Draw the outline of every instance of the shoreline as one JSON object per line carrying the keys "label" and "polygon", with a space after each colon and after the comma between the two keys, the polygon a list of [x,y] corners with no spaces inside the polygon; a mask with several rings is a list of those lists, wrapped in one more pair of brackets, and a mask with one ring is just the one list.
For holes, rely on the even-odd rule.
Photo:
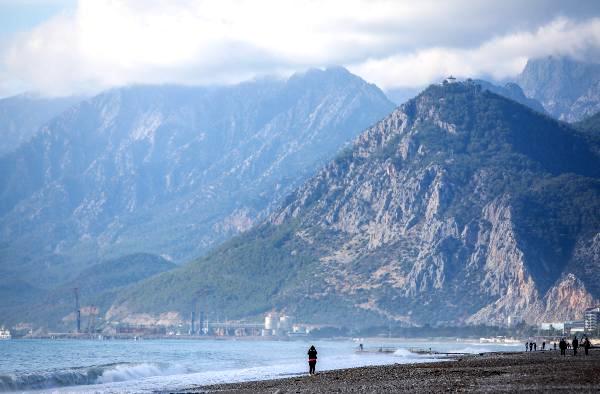
{"label": "shoreline", "polygon": [[180,393],[305,393],[352,392],[357,393],[386,392],[416,392],[423,393],[447,391],[491,392],[538,391],[597,392],[600,388],[600,349],[593,349],[587,358],[581,350],[575,358],[570,351],[566,357],[560,356],[559,352],[551,350],[534,352],[495,352],[451,357],[434,362],[370,366],[326,371],[319,373],[317,363],[317,375],[313,376],[306,375],[269,380],[188,387]]}

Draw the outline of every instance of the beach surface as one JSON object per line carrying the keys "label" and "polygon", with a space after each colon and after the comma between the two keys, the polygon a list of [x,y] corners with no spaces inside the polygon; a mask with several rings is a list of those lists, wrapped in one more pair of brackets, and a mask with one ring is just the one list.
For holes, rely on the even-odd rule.
{"label": "beach surface", "polygon": [[314,376],[304,376],[273,380],[226,384],[189,388],[185,393],[338,393],[393,393],[402,392],[421,393],[446,392],[600,392],[600,349],[593,349],[587,357],[581,351],[575,358],[570,351],[566,357],[560,356],[558,351],[511,353],[491,353],[476,355],[459,356],[452,360],[418,364],[397,364],[336,370],[319,373]]}

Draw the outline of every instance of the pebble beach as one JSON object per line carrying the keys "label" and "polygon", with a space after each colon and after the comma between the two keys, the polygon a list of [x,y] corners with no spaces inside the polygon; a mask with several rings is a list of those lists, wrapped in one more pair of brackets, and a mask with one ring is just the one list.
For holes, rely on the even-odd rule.
{"label": "pebble beach", "polygon": [[600,349],[593,349],[588,357],[581,353],[575,356],[570,353],[565,357],[559,355],[557,351],[534,352],[490,353],[454,357],[453,359],[421,364],[397,364],[336,370],[318,373],[314,376],[301,376],[282,379],[195,387],[191,387],[182,392],[189,393],[389,393],[482,392],[600,392]]}

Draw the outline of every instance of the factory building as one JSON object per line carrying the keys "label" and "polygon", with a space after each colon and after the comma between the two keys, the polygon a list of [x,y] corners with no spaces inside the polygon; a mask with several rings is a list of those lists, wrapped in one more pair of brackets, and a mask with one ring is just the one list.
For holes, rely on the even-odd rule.
{"label": "factory building", "polygon": [[291,317],[277,312],[270,312],[265,315],[264,328],[262,331],[262,336],[275,336],[286,335],[292,330],[293,322]]}

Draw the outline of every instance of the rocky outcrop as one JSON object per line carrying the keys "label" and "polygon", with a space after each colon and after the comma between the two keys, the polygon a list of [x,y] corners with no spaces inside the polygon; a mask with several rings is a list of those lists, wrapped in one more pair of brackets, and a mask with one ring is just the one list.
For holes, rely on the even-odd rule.
{"label": "rocky outcrop", "polygon": [[475,252],[475,256],[484,256],[485,261],[482,268],[484,273],[479,290],[496,299],[478,311],[469,318],[466,322],[482,324],[490,323],[501,325],[506,322],[508,316],[514,315],[523,316],[529,323],[533,323],[533,319],[526,319],[530,316],[536,317],[540,302],[540,297],[534,281],[526,266],[524,252],[518,247],[510,206],[510,199],[505,196],[487,205],[483,211],[483,219],[487,225],[481,226],[484,230],[479,233],[478,245],[483,248],[483,253]]}
{"label": "rocky outcrop", "polygon": [[590,307],[598,304],[600,300],[594,297],[588,292],[583,283],[574,273],[565,273],[547,293],[544,298],[544,302],[542,308],[541,313],[537,315],[537,321],[561,321],[581,319],[585,310]]}

